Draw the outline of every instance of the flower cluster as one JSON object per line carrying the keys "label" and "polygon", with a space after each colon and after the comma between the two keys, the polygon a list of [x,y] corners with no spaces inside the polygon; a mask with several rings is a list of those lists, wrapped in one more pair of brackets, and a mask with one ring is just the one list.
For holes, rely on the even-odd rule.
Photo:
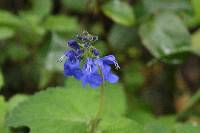
{"label": "flower cluster", "polygon": [[64,75],[67,76],[72,76],[76,78],[77,80],[81,80],[84,87],[88,84],[93,88],[95,88],[99,86],[103,83],[104,79],[111,83],[115,83],[118,82],[119,77],[111,72],[111,68],[110,65],[114,64],[117,70],[118,69],[120,68],[114,56],[112,55],[105,56],[101,58],[100,59],[100,54],[98,50],[93,46],[94,42],[98,40],[98,37],[92,35],[87,32],[84,31],[82,35],[77,35],[76,40],[71,40],[67,43],[70,48],[70,50],[66,51],[64,55],[59,60],[63,60],[64,57],[68,57],[67,58],[64,64]]}

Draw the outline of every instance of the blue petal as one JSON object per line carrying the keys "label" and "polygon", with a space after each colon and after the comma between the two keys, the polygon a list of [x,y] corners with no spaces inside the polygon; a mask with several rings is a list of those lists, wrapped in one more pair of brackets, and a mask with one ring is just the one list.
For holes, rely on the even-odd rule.
{"label": "blue petal", "polygon": [[69,62],[67,61],[65,61],[64,66],[64,75],[67,76],[72,76],[72,74]]}
{"label": "blue petal", "polygon": [[72,72],[75,78],[79,80],[80,80],[83,75],[82,71],[80,70],[82,69],[77,68],[76,69],[72,69]]}
{"label": "blue petal", "polygon": [[107,65],[104,65],[103,69],[102,70],[103,75],[105,80],[107,80],[110,72],[111,71],[111,67]]}
{"label": "blue petal", "polygon": [[92,88],[95,88],[99,86],[103,83],[103,78],[98,74],[91,74],[90,77],[89,83]]}
{"label": "blue petal", "polygon": [[107,79],[110,83],[114,83],[118,82],[119,78],[117,75],[110,73],[108,79]]}
{"label": "blue petal", "polygon": [[82,82],[82,86],[84,87],[89,83],[87,75],[85,75],[81,78]]}
{"label": "blue petal", "polygon": [[103,62],[103,63],[108,64],[114,64],[114,63],[116,60],[114,56],[115,55],[109,55],[107,56],[106,56],[102,58]]}
{"label": "blue petal", "polygon": [[64,75],[67,76],[73,76],[78,79],[80,79],[82,75],[82,70],[81,72],[79,60],[75,60],[75,62],[69,61],[71,60],[66,60],[64,64]]}

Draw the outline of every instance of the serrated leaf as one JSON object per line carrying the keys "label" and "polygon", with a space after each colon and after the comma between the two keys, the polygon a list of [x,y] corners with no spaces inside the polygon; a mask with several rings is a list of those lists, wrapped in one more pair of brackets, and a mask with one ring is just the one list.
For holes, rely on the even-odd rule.
{"label": "serrated leaf", "polygon": [[0,27],[0,40],[5,40],[13,37],[15,33],[16,32],[12,29],[7,27]]}
{"label": "serrated leaf", "polygon": [[168,63],[178,64],[183,62],[187,54],[190,50],[189,43],[190,45],[190,37],[189,33],[184,25],[180,19],[175,15],[171,13],[164,12],[159,14],[153,18],[153,19],[143,23],[140,28],[139,30],[142,41],[146,48],[158,59],[160,59]]}
{"label": "serrated leaf", "polygon": [[77,31],[77,30],[79,26],[76,18],[62,15],[58,15],[56,16],[50,16],[45,20],[43,24],[46,29],[48,30],[60,32],[73,32]]}
{"label": "serrated leaf", "polygon": [[113,20],[115,22],[119,24],[125,25],[126,26],[130,26],[134,24],[135,20],[134,12],[132,7],[126,3],[119,0],[112,0],[108,2],[102,6],[102,10],[106,16],[107,16]]}
{"label": "serrated leaf", "polygon": [[108,119],[104,120],[100,125],[100,129],[101,128],[103,133],[140,133],[144,132],[141,130],[143,130],[143,126],[132,120],[125,118],[117,118],[119,119],[111,118],[113,119]]}
{"label": "serrated leaf", "polygon": [[149,13],[156,13],[160,11],[166,11],[164,10],[169,11],[187,11],[191,10],[191,8],[190,4],[188,0],[169,0],[171,1],[167,0],[142,0],[145,8]]}
{"label": "serrated leaf", "polygon": [[[7,124],[11,127],[28,126],[30,129],[30,133],[67,133],[65,132],[74,133],[82,133],[86,132],[88,125],[87,125],[92,118],[96,113],[99,101],[99,89],[83,88],[79,82],[71,79],[67,83],[66,88],[52,88],[45,91],[40,92],[35,95],[30,97],[29,99],[22,103],[10,113],[7,119]],[[112,117],[121,116],[125,109],[124,104],[124,98],[119,83],[114,85],[108,85],[105,90],[106,96],[106,102],[105,100],[106,105],[103,113],[106,118],[107,115]],[[114,106],[115,110],[112,110]]]}

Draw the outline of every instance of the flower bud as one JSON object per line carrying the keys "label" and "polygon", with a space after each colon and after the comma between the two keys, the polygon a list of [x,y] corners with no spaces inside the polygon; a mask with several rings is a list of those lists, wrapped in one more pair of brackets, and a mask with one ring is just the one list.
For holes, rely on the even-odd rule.
{"label": "flower bud", "polygon": [[79,49],[80,49],[80,47],[76,41],[75,40],[71,40],[69,41],[68,42],[68,46],[76,50]]}

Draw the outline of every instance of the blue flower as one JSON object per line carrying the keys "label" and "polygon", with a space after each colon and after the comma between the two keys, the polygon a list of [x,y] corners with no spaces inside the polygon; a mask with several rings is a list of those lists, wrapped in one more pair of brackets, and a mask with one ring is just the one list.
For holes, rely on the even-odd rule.
{"label": "blue flower", "polygon": [[83,34],[81,35],[77,35],[77,42],[76,40],[72,40],[68,41],[68,46],[72,49],[67,51],[64,54],[59,60],[61,63],[65,56],[67,58],[64,64],[64,75],[67,76],[72,76],[76,78],[78,80],[82,81],[82,84],[84,87],[89,84],[92,88],[94,88],[98,87],[103,84],[104,80],[108,81],[110,83],[114,83],[118,82],[119,78],[118,76],[112,73],[111,69],[111,65],[115,65],[115,68],[118,69],[120,68],[118,64],[114,55],[111,55],[105,56],[101,58],[99,56],[99,52],[93,45],[96,40],[98,40],[98,37],[92,35],[87,32],[83,32]]}
{"label": "blue flower", "polygon": [[87,58],[86,60],[86,64],[84,65],[82,70],[83,74],[82,78],[81,78],[83,86],[85,87],[88,83],[92,88],[95,88],[99,86],[103,83],[103,79],[99,73],[98,72],[98,68],[94,63],[92,58]]}
{"label": "blue flower", "polygon": [[113,55],[109,55],[107,56],[106,56],[102,58],[97,59],[95,60],[95,64],[99,66],[102,71],[104,80],[106,80],[111,83],[115,83],[118,82],[119,78],[119,77],[111,72],[111,67],[108,65],[114,64],[117,70],[118,69],[120,68],[114,56]]}
{"label": "blue flower", "polygon": [[64,66],[64,75],[67,76],[74,76],[76,79],[80,79],[81,78],[83,74],[80,68],[80,63],[79,59],[77,59],[75,51],[71,50],[68,51],[64,54],[69,58],[65,61]]}

